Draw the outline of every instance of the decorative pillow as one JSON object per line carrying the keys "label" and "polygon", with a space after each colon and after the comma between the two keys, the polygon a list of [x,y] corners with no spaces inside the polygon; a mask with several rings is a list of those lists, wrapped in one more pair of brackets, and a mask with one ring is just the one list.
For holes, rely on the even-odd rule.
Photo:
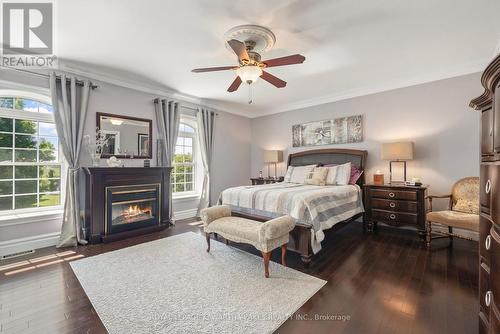
{"label": "decorative pillow", "polygon": [[357,183],[358,179],[360,178],[363,173],[363,171],[361,170],[356,166],[352,164],[351,165],[351,172],[350,177],[349,184],[353,185]]}
{"label": "decorative pillow", "polygon": [[295,166],[292,172],[292,174],[289,182],[294,183],[298,183],[303,184],[308,175],[312,172],[313,168],[317,165],[310,165],[306,166]]}
{"label": "decorative pillow", "polygon": [[345,185],[349,184],[349,182],[351,175],[351,163],[350,162],[340,165],[327,165],[324,167],[328,167],[328,173],[326,181],[326,185]]}
{"label": "decorative pillow", "polygon": [[465,212],[463,213],[479,214],[479,201],[472,201],[465,199],[458,199],[453,208],[454,211]]}
{"label": "decorative pillow", "polygon": [[288,166],[287,172],[286,173],[284,177],[284,182],[290,182],[291,176],[293,172],[294,167],[292,166]]}
{"label": "decorative pillow", "polygon": [[293,183],[304,183],[305,180],[309,173],[311,173],[313,169],[317,165],[307,165],[305,166],[289,166],[287,170],[287,172],[284,178],[285,183],[286,182]]}
{"label": "decorative pillow", "polygon": [[308,175],[304,183],[307,184],[311,185],[324,186],[326,183],[326,179],[328,172],[328,168],[326,167],[315,167],[312,172]]}
{"label": "decorative pillow", "polygon": [[326,185],[335,185],[336,183],[336,178],[338,167],[338,165],[325,165],[327,166],[323,166],[328,169],[328,171],[327,176],[325,181],[326,183]]}

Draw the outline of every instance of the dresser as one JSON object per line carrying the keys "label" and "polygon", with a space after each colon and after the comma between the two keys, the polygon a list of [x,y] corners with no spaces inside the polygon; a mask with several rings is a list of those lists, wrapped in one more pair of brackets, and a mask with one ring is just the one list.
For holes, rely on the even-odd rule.
{"label": "dresser", "polygon": [[481,83],[485,90],[483,94],[470,102],[471,107],[481,112],[481,132],[480,139],[481,143],[480,174],[480,221],[479,254],[479,333],[500,333],[500,54],[488,65],[481,78]]}
{"label": "dresser", "polygon": [[284,177],[282,175],[281,177],[273,178],[268,177],[266,178],[251,178],[252,185],[256,185],[269,184],[278,182],[282,182],[284,181]]}
{"label": "dresser", "polygon": [[365,224],[369,232],[380,222],[396,227],[405,226],[410,226],[415,227],[420,236],[423,237],[425,233],[425,201],[427,186],[408,186],[401,184],[387,184],[383,185],[365,184],[364,186]]}

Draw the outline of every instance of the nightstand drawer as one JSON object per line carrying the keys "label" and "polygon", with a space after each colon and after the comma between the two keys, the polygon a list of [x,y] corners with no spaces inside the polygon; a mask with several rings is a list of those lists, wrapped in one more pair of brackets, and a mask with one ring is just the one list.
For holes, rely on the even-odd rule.
{"label": "nightstand drawer", "polygon": [[382,189],[371,189],[370,193],[372,197],[377,198],[403,200],[417,201],[417,192],[415,191],[398,190]]}
{"label": "nightstand drawer", "polygon": [[372,209],[372,218],[375,220],[379,220],[386,223],[391,224],[410,224],[415,225],[418,223],[418,219],[417,214],[405,213],[384,210]]}
{"label": "nightstand drawer", "polygon": [[391,200],[374,198],[371,203],[374,209],[379,209],[391,211],[408,212],[413,213],[417,213],[417,209],[418,207],[417,202],[409,201]]}

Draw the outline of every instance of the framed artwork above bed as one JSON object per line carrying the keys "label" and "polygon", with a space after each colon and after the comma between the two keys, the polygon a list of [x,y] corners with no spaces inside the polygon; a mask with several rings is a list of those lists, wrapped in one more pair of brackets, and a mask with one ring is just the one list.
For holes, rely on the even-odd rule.
{"label": "framed artwork above bed", "polygon": [[313,146],[362,142],[363,138],[363,124],[361,115],[359,115],[305,123],[292,126],[292,147]]}

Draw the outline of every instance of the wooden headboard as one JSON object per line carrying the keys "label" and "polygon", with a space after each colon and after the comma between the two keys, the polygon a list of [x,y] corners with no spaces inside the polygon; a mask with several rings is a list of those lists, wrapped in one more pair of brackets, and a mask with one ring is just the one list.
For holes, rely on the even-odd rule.
{"label": "wooden headboard", "polygon": [[[310,150],[289,154],[288,159],[287,166],[300,166],[314,164],[322,165],[335,164],[341,164],[350,162],[359,168],[359,169],[364,171],[366,165],[367,151],[365,150],[343,149],[320,149],[316,150]],[[363,185],[364,183],[364,172],[358,181],[358,184]]]}

